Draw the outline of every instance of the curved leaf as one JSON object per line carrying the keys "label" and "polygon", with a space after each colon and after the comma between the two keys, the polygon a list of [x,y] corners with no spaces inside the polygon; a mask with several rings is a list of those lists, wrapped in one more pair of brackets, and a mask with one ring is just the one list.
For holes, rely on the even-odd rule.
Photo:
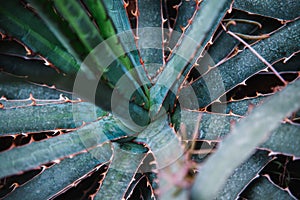
{"label": "curved leaf", "polygon": [[[298,92],[300,85],[300,80],[297,81],[287,86],[283,91],[276,94],[250,114],[247,118],[241,121],[232,132],[221,144],[217,152],[210,157],[201,170],[201,174],[196,179],[196,183],[192,189],[194,198],[199,197],[207,199],[213,198],[216,194],[223,186],[226,180],[239,165],[251,155],[255,147],[262,143],[272,130],[276,128],[281,120],[286,116],[290,114],[294,111],[300,108],[300,103],[298,100],[300,96]],[[268,123],[268,126],[264,125]],[[234,152],[240,152],[237,154]]]}
{"label": "curved leaf", "polygon": [[235,0],[234,5],[235,8],[248,11],[253,13],[257,13],[263,15],[281,19],[286,20],[291,20],[297,17],[299,17],[300,3],[298,0],[287,0],[283,2],[284,1],[278,0],[266,0],[262,1],[258,0]]}
{"label": "curved leaf", "polygon": [[[231,1],[227,0],[217,1],[212,0],[203,2],[201,12],[197,12],[193,23],[187,31],[185,36],[182,41],[180,46],[174,51],[174,56],[170,59],[162,73],[160,74],[156,83],[150,90],[150,96],[152,100],[150,109],[152,117],[156,115],[159,111],[170,89],[179,78],[179,76],[183,71],[189,60],[198,49],[201,45],[204,40],[208,37],[207,34],[211,32],[211,28],[218,24],[221,21],[220,16],[222,16],[222,18],[229,8]],[[177,91],[176,87],[173,91]]]}
{"label": "curved leaf", "polygon": [[57,67],[58,67],[63,71],[68,74],[72,74],[76,73],[79,68],[79,66],[73,56],[72,56],[59,46],[57,45],[47,38],[47,34],[40,33],[40,30],[43,30],[43,26],[33,29],[32,27],[34,23],[27,23],[27,18],[22,15],[27,12],[23,10],[19,3],[6,2],[2,4],[0,10],[0,14],[1,18],[0,23],[1,29],[3,34],[7,34],[12,35],[29,47],[36,53],[40,53]]}
{"label": "curved leaf", "polygon": [[11,149],[12,150],[5,151],[0,154],[0,177],[4,177],[10,175],[15,174],[21,171],[28,170],[45,163],[59,159],[73,154],[78,152],[85,151],[90,148],[101,144],[110,140],[124,138],[128,137],[118,125],[119,124],[114,118],[110,117],[106,117],[96,122],[92,123],[77,130],[73,132],[65,134],[60,135],[56,137],[45,140],[40,141],[31,143],[27,145]]}
{"label": "curved leaf", "polygon": [[295,198],[293,198],[285,191],[281,189],[280,189],[271,183],[266,177],[262,176],[261,176],[256,179],[252,181],[254,182],[250,184],[250,188],[247,192],[240,195],[240,197],[248,199],[271,199],[269,198],[278,199],[287,199],[285,200],[291,199],[291,200]]}
{"label": "curved leaf", "polygon": [[96,157],[95,158],[94,154],[87,152],[64,159],[60,161],[50,168],[46,169],[38,176],[24,185],[16,189],[12,194],[7,196],[6,199],[19,199],[30,200],[34,199],[38,196],[39,199],[48,199],[52,196],[57,193],[65,187],[71,184],[78,179],[82,177],[96,167],[100,163],[108,162],[112,154],[111,148],[109,144],[104,144],[104,145],[91,150],[95,152],[100,156]]}
{"label": "curved leaf", "polygon": [[[246,80],[246,79],[260,71],[266,69],[266,66],[248,49],[245,50],[221,65],[211,70],[200,79],[194,82],[192,86],[198,98],[199,106],[204,107],[208,105],[213,101],[217,99],[224,94],[223,87],[227,91]],[[270,63],[274,62],[283,57],[288,57],[299,50],[300,32],[298,31],[300,24],[300,20],[297,20],[288,24],[275,33],[270,37],[255,44],[253,47],[258,53]]]}
{"label": "curved leaf", "polygon": [[268,151],[264,151],[258,150],[258,151],[236,169],[235,170],[233,174],[228,178],[224,187],[216,199],[236,199],[238,196],[243,190],[245,186],[249,184],[252,180],[252,179],[256,177],[261,169],[270,161],[273,159],[267,155],[270,153]]}
{"label": "curved leaf", "polygon": [[99,191],[95,197],[96,200],[109,199],[120,199],[124,196],[127,189],[128,185],[133,178],[138,169],[146,155],[147,150],[144,146],[132,143],[127,144],[123,144],[113,143],[114,149],[113,159],[109,167],[109,169],[106,175],[103,183]]}

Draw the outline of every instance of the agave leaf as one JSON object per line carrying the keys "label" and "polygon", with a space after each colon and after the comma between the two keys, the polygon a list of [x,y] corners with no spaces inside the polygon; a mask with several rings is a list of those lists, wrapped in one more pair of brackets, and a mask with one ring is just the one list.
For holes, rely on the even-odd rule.
{"label": "agave leaf", "polygon": [[75,101],[70,100],[62,95],[61,95],[59,99],[36,99],[32,97],[31,98],[23,99],[13,99],[9,100],[5,98],[0,99],[0,103],[3,105],[2,109],[9,109],[25,107],[36,105],[39,106],[43,105],[56,104],[62,104],[68,102],[77,103],[81,101],[79,100],[73,100]]}
{"label": "agave leaf", "polygon": [[[247,13],[233,9],[232,13],[229,14],[229,18],[226,16],[222,23],[227,26],[228,30],[240,34],[247,35],[253,37],[249,42],[254,43],[256,40],[264,38],[262,36],[274,31],[281,27],[282,23],[272,18],[263,17],[255,15],[251,15]],[[213,42],[207,47],[209,47],[207,51],[203,57],[201,56],[198,58],[199,60],[195,66],[197,70],[201,75],[207,72],[209,68],[214,66],[220,62],[222,62],[227,59],[234,54],[235,54],[238,48],[239,41],[229,35],[220,27],[219,28],[220,30],[216,32],[210,42]],[[231,24],[233,21],[235,24]],[[255,37],[259,37],[255,39]]]}
{"label": "agave leaf", "polygon": [[[120,128],[119,124],[112,116],[103,118],[97,122],[90,124],[70,133],[57,136],[49,139],[31,143],[27,145],[11,149],[12,150],[5,151],[0,154],[0,166],[1,170],[0,173],[0,177],[11,175],[17,173],[21,171],[28,170],[45,163],[65,157],[84,150],[101,144],[110,140],[123,138],[127,137],[123,129]],[[26,152],[32,152],[29,154]]]}
{"label": "agave leaf", "polygon": [[299,15],[300,6],[300,2],[296,0],[288,0],[284,2],[283,2],[279,0],[267,0],[263,1],[255,0],[235,0],[233,7],[241,10],[245,10],[252,13],[255,13],[263,15],[281,19],[286,20],[291,20],[298,17]]}
{"label": "agave leaf", "polygon": [[[189,20],[192,20],[193,14],[197,12],[197,4],[199,4],[195,1],[188,1],[182,0],[184,1],[181,1],[178,8],[178,12],[176,20],[173,29],[177,32],[182,33],[180,32],[184,33],[183,28],[186,29],[190,24],[189,25]],[[177,42],[179,38],[180,34],[172,34],[170,40],[169,44],[171,49],[173,49]]]}
{"label": "agave leaf", "polygon": [[0,94],[1,98],[2,96],[8,99],[25,99],[30,97],[31,93],[34,98],[41,99],[59,99],[61,94],[70,99],[71,99],[72,95],[68,93],[62,91],[58,91],[52,88],[47,87],[43,87],[40,85],[30,83],[25,81],[24,79],[11,76],[1,72],[0,75]]}
{"label": "agave leaf", "polygon": [[43,61],[34,59],[28,59],[11,55],[0,55],[0,59],[1,69],[5,72],[12,74],[16,76],[22,77],[32,82],[40,84],[45,84],[49,86],[55,85],[58,89],[65,90],[71,92],[73,88],[73,79],[68,76],[64,76],[63,74],[59,73],[54,69],[50,67],[45,65]]}
{"label": "agave leaf", "polygon": [[[190,58],[192,57],[199,47],[199,45],[203,45],[207,37],[210,38],[209,34],[212,35],[211,28],[212,28],[218,25],[222,18],[229,8],[231,1],[227,0],[217,1],[211,0],[213,1],[206,1],[201,4],[202,6],[201,12],[197,12],[197,14],[194,19],[194,21],[187,31],[185,36],[182,41],[181,45],[175,50],[174,55],[169,61],[166,66],[163,72],[160,74],[156,83],[150,90],[150,95],[152,100],[151,105],[151,113],[152,117],[156,115],[160,110],[161,106],[167,95],[170,89],[179,78]],[[179,88],[173,88],[175,92]]]}
{"label": "agave leaf", "polygon": [[[222,31],[218,37],[214,40],[212,45],[211,45],[206,53],[203,58],[200,59],[197,63],[196,69],[201,73],[199,74],[203,74],[209,70],[209,67],[212,67],[223,59],[225,59],[234,49],[239,43],[240,42],[231,37],[224,31]],[[252,24],[240,24],[238,22],[236,26],[231,26],[229,27],[231,31],[235,32],[248,34],[252,32],[256,27]]]}
{"label": "agave leaf", "polygon": [[285,191],[277,187],[266,178],[268,177],[262,176],[259,177],[252,181],[246,190],[246,192],[244,192],[240,195],[239,196],[240,198],[251,199],[294,199]]}
{"label": "agave leaf", "polygon": [[[11,194],[6,197],[8,199],[21,199],[27,200],[35,199],[38,195],[39,199],[48,199],[63,189],[88,173],[100,163],[104,163],[110,160],[112,153],[111,148],[109,144],[106,143],[103,145],[95,148],[91,150],[93,153],[86,152],[61,160],[56,164],[50,168],[46,169],[38,176],[24,185],[18,188]],[[97,153],[97,156],[94,154]]]}
{"label": "agave leaf", "polygon": [[153,156],[153,154],[148,152],[146,156],[141,164],[134,177],[131,181],[123,198],[127,200],[133,199],[133,200],[140,197],[144,197],[144,199],[156,199],[156,195],[154,194],[154,190],[157,189],[157,182],[156,184],[157,178],[156,173],[152,172],[156,169],[155,162],[155,160]]}
{"label": "agave leaf", "polygon": [[29,11],[27,5],[23,2],[16,1],[13,1],[9,2],[4,2],[2,5],[2,9],[8,11],[18,19],[23,22],[25,27],[27,26],[35,32],[47,39],[48,41],[61,48],[64,49],[64,48],[60,42],[57,38],[49,29],[44,22],[40,19],[32,12],[27,12]]}
{"label": "agave leaf", "polygon": [[[182,110],[180,114],[178,110],[172,117],[172,121],[175,126],[176,130],[180,131],[182,135],[183,139],[189,140],[193,140],[195,132],[195,128],[197,123],[197,119],[201,118],[198,129],[198,135],[197,139],[209,141],[219,141],[227,135],[228,135],[233,127],[233,123],[238,122],[241,118],[236,116],[232,116],[224,114],[212,113],[200,112],[196,111]],[[292,155],[299,157],[300,148],[299,148],[300,144],[298,144],[299,138],[299,125],[285,124],[282,123],[279,127],[274,130],[267,141],[259,146],[262,148],[272,152],[273,153],[281,153],[285,154]],[[179,129],[180,121],[182,117],[185,121],[183,129]],[[247,102],[238,103],[236,106],[246,104],[246,106],[240,106],[247,108],[248,104],[248,100],[243,100]],[[265,101],[260,102],[258,101],[260,105]],[[254,102],[257,103],[256,98]],[[253,100],[249,102],[253,102]]]}
{"label": "agave leaf", "polygon": [[138,174],[139,175],[134,178],[133,186],[132,190],[128,197],[126,197],[123,199],[129,200],[133,200],[139,198],[153,200],[155,199],[154,192],[150,182],[146,175]]}
{"label": "agave leaf", "polygon": [[150,0],[138,0],[137,3],[138,10],[137,11],[139,14],[137,18],[137,36],[138,38],[137,43],[137,47],[139,51],[145,70],[148,75],[150,79],[153,79],[157,74],[163,65],[163,37],[162,33],[163,21],[162,23],[163,17],[161,1],[159,0],[154,1]]}
{"label": "agave leaf", "polygon": [[281,124],[277,129],[273,131],[271,137],[263,144],[259,146],[270,150],[274,153],[281,153],[286,154],[293,155],[297,157],[300,157],[300,130],[300,126],[299,125],[285,124]]}
{"label": "agave leaf", "polygon": [[[121,44],[119,44],[118,37],[116,36],[116,32],[112,22],[110,19],[102,2],[100,1],[85,0],[82,2],[84,2],[92,16],[93,16],[98,27],[101,35],[104,40],[110,37],[114,37],[110,40],[108,45],[112,47],[114,52],[117,52],[116,55],[121,55],[125,54],[124,50]],[[131,62],[127,56],[123,56],[119,58],[121,62],[125,65],[128,70],[132,69],[133,67]]]}
{"label": "agave leaf", "polygon": [[248,160],[239,166],[234,172],[227,180],[225,186],[222,190],[218,195],[219,196],[215,199],[235,199],[239,196],[237,195],[242,192],[245,186],[249,184],[252,180],[252,179],[256,177],[261,169],[270,161],[273,159],[269,157],[268,156],[269,152],[268,151],[264,151],[258,150],[255,154],[251,156]]}
{"label": "agave leaf", "polygon": [[134,176],[146,155],[147,149],[143,146],[138,144],[132,143],[121,144],[117,143],[113,143],[114,148],[114,152],[113,159],[109,167],[109,168],[99,192],[96,194],[95,198],[96,200],[101,199],[120,199],[124,196],[128,186],[128,184],[134,177]]}
{"label": "agave leaf", "polygon": [[[78,111],[74,108],[72,104],[65,102],[65,103],[37,105],[35,107],[34,105],[24,106],[8,109],[1,109],[0,112],[1,134],[8,134],[15,133],[36,131],[47,130],[52,130],[60,128],[68,129],[77,127],[82,125],[83,122],[91,122],[95,120],[99,117],[107,116],[107,113],[100,109],[95,107],[88,103],[82,103],[76,106],[80,107],[81,116],[80,121],[74,121]],[[95,116],[92,115],[94,110]]]}
{"label": "agave leaf", "polygon": [[215,111],[219,110],[218,107],[222,107],[226,106],[226,110],[224,113],[228,114],[233,113],[233,115],[243,116],[247,115],[247,113],[251,112],[251,108],[259,105],[265,101],[265,99],[269,96],[257,96],[259,97],[251,98],[247,98],[235,101],[230,101],[227,103],[218,103],[212,104],[212,108],[213,106]]}
{"label": "agave leaf", "polygon": [[[240,119],[237,117],[228,115],[213,113],[202,112],[186,110],[184,109],[180,111],[177,109],[172,117],[172,122],[176,130],[181,132],[183,139],[193,140],[196,126],[199,126],[197,134],[198,134],[198,139],[209,140],[218,140],[222,138],[230,132],[231,128],[231,123]],[[184,127],[180,127],[182,121]],[[196,121],[200,118],[200,122]]]}
{"label": "agave leaf", "polygon": [[[208,105],[213,101],[217,99],[224,94],[223,88],[227,91],[231,89],[259,71],[266,69],[266,66],[248,49],[245,50],[221,65],[211,70],[200,79],[194,82],[192,86],[198,98],[199,106],[204,107]],[[261,56],[271,63],[283,57],[288,57],[300,49],[299,45],[300,35],[298,28],[300,24],[300,20],[297,20],[288,24],[275,33],[271,35],[271,37],[256,43],[253,47]]]}
{"label": "agave leaf", "polygon": [[34,23],[28,23],[28,19],[36,21],[35,16],[30,13],[28,18],[23,16],[24,12],[27,16],[27,12],[18,2],[6,2],[1,5],[0,11],[0,15],[2,20],[0,22],[2,33],[12,35],[20,41],[22,41],[25,45],[30,47],[32,51],[42,54],[47,59],[56,66],[60,68],[63,72],[70,74],[74,74],[80,68],[73,56],[66,52],[62,47],[51,40],[46,37],[49,35],[39,31],[41,30],[48,30],[48,28],[40,22],[38,23],[38,27],[34,27],[37,25]]}
{"label": "agave leaf", "polygon": [[95,195],[98,189],[101,185],[104,179],[108,169],[108,167],[107,163],[97,166],[94,170],[90,172],[80,179],[77,180],[73,183],[67,187],[65,188],[54,196],[50,198],[51,200],[64,199],[72,199],[75,197],[79,199],[83,199],[94,198]]}
{"label": "agave leaf", "polygon": [[59,13],[63,16],[65,20],[69,22],[69,24],[76,33],[88,52],[92,51],[94,47],[104,40],[101,36],[99,32],[94,25],[85,12],[83,8],[80,4],[79,2],[61,1],[54,1],[55,8],[56,8]]}
{"label": "agave leaf", "polygon": [[183,182],[185,175],[185,158],[183,155],[183,148],[178,137],[173,129],[169,126],[168,122],[164,116],[151,124],[142,132],[138,136],[135,140],[142,143],[146,144],[153,153],[158,170],[159,183],[159,187],[161,191],[165,191],[158,197],[164,199],[180,199],[187,198],[187,191],[183,190],[178,194],[175,193],[180,189],[178,186],[179,182]]}
{"label": "agave leaf", "polygon": [[[55,1],[55,7],[65,20],[69,22],[70,26],[76,33],[80,40],[83,44],[88,52],[92,52],[97,45],[104,41],[104,40],[100,33],[89,17],[79,2],[61,1]],[[107,69],[105,68],[109,66],[103,65],[100,61],[99,55],[95,55],[99,50],[94,53],[90,54],[90,56],[94,61],[93,65],[88,66],[92,71],[96,69],[100,72],[106,72],[106,78],[110,84],[115,85],[122,75],[127,71],[126,67],[131,68],[125,65],[125,67],[115,59],[111,59],[114,61],[111,65],[114,65]],[[123,55],[122,47],[116,42],[117,38],[112,36],[102,48],[106,49],[108,54],[114,54],[117,56]],[[103,30],[113,29],[110,24]],[[109,44],[113,44],[113,47],[109,48]],[[125,58],[121,57],[121,59],[125,62]],[[107,35],[107,32],[102,34]],[[126,60],[128,62],[130,60]]]}
{"label": "agave leaf", "polygon": [[[86,74],[88,77],[92,77],[91,72],[100,73],[106,71],[105,75],[105,79],[108,83],[107,84],[113,87],[117,82],[126,72],[126,66],[128,70],[129,69],[133,68],[130,60],[124,53],[122,46],[119,44],[118,40],[115,36],[114,28],[109,20],[104,29],[98,30],[89,17],[87,12],[83,9],[82,5],[78,2],[60,1],[55,1],[53,6],[57,11],[68,23],[71,29],[75,31],[76,34],[85,48],[84,53],[82,54],[86,55],[91,52],[94,48],[104,40],[110,36],[110,39],[104,44],[103,48],[107,50],[106,55],[113,54],[120,58],[118,60],[114,58],[112,59],[113,63],[108,63],[109,67],[105,65],[100,65],[104,63],[99,61],[99,55],[95,55],[93,52],[90,56],[94,63],[87,66],[82,64],[81,68]],[[106,17],[103,6],[98,10],[102,4],[99,1],[95,7],[90,7],[92,14],[99,13],[103,13]],[[62,19],[57,18],[53,19],[53,16],[45,16],[42,13],[42,18],[50,25],[56,21],[57,21],[58,25]],[[139,104],[141,104],[147,100],[141,89],[135,84],[136,89],[138,90],[138,94],[142,97],[143,101]],[[34,2],[38,10],[42,10],[45,5],[41,5],[40,2]],[[135,83],[135,78],[129,75],[125,75],[129,77],[129,83]],[[96,20],[99,20],[99,16],[101,16],[100,22],[104,20],[103,15],[95,15]],[[70,45],[68,45],[69,42],[65,41],[68,49],[71,49]],[[106,38],[101,37],[101,32]],[[124,90],[119,88],[119,91],[126,91]],[[63,30],[59,32],[67,32]],[[59,39],[64,40],[64,37]],[[108,27],[110,31],[107,32]],[[109,47],[111,44],[111,50]],[[115,57],[114,55],[109,56]],[[91,5],[90,3],[86,5]],[[99,50],[95,52],[99,52]],[[123,67],[122,62],[124,65]]]}
{"label": "agave leaf", "polygon": [[[126,11],[125,5],[123,4],[124,2],[117,0],[114,0],[110,1],[102,1],[102,2],[105,7],[109,17],[113,23],[116,33],[118,34],[118,38],[125,51],[127,56],[129,57],[131,61],[133,66],[139,66],[140,64],[140,57],[137,49],[133,32],[137,31],[136,30],[132,30],[131,27]],[[147,77],[143,70],[137,70],[137,73],[140,78],[140,80],[147,80]]]}
{"label": "agave leaf", "polygon": [[9,55],[16,55],[23,56],[23,57],[27,56],[29,57],[33,55],[28,55],[28,53],[24,47],[19,43],[10,39],[3,39],[1,40],[0,41],[0,54]]}
{"label": "agave leaf", "polygon": [[[296,92],[300,86],[300,81],[298,80],[293,83],[288,85],[283,91],[272,96],[269,100],[265,102],[237,125],[230,135],[224,139],[216,153],[211,156],[201,170],[201,174],[196,179],[196,183],[192,189],[194,198],[198,197],[207,198],[213,198],[216,194],[223,186],[227,178],[231,175],[235,168],[239,166],[239,164],[248,158],[252,153],[255,147],[261,144],[269,134],[273,130],[279,125],[279,123],[283,118],[299,108],[300,104],[298,100],[300,98],[300,94]],[[238,155],[234,153],[238,151]],[[264,125],[268,123],[268,126]]]}
{"label": "agave leaf", "polygon": [[39,16],[47,26],[53,34],[54,34],[67,50],[70,53],[75,57],[78,64],[80,64],[82,59],[88,54],[88,52],[84,52],[84,46],[79,42],[73,42],[78,39],[71,29],[69,29],[68,24],[66,21],[61,20],[61,19],[55,11],[53,7],[53,2],[48,1],[44,0],[40,1],[33,0],[29,0],[30,6],[32,6],[33,7],[35,12],[37,12]]}
{"label": "agave leaf", "polygon": [[[24,77],[24,79],[40,84],[46,84],[49,86],[55,86],[55,88],[66,91],[73,92],[74,79],[71,77],[58,74],[54,69],[47,67],[39,60],[27,60],[23,58],[12,55],[0,55],[1,60],[0,61],[1,67],[4,71],[15,75]],[[112,89],[103,81],[96,82],[93,80],[88,79],[85,73],[84,75],[83,80],[85,84],[77,84],[77,90],[76,91],[80,97],[86,100],[95,101],[94,103],[105,110],[111,110],[111,101]],[[126,84],[119,83],[116,87],[123,91],[123,95],[118,95],[117,99],[121,102],[126,104],[119,107],[116,109],[122,114],[124,109],[122,106],[126,107],[131,96],[126,95],[129,87],[131,89],[137,87],[135,83],[131,81],[131,78],[126,76]],[[139,119],[143,125],[147,124],[149,120],[145,110],[141,107],[130,101],[130,107],[135,111],[131,116],[134,120]],[[8,98],[16,99],[15,95],[21,93],[19,92],[11,91],[11,83],[10,86],[0,87],[0,91],[5,92],[2,94]],[[113,77],[116,82],[120,76],[119,70],[112,70],[108,72],[109,77]],[[7,78],[4,80],[0,80],[1,85],[7,85],[7,81],[15,80],[12,82],[25,82],[21,79],[13,78]],[[134,95],[137,99],[142,96],[141,102],[146,102],[148,101],[140,87],[139,89],[139,93]],[[40,97],[35,95],[39,90],[31,90],[27,91],[27,96],[17,97],[22,99],[28,98],[31,91],[36,99]],[[94,88],[96,83],[97,89],[96,87],[96,97],[92,96],[90,90],[86,90],[85,88],[78,88],[79,87],[85,87]],[[26,89],[20,84],[18,89],[22,91]],[[5,93],[10,95],[8,97]],[[88,99],[93,98],[95,99]]]}
{"label": "agave leaf", "polygon": [[[60,1],[55,1],[55,6],[64,19],[68,21],[88,51],[91,52],[87,58],[91,60],[91,63],[85,62],[86,66],[92,71],[97,74],[100,73],[104,73],[104,79],[107,84],[114,88],[115,87],[122,94],[126,97],[127,85],[132,85],[138,92],[137,101],[140,105],[144,103],[148,105],[146,96],[137,83],[138,76],[137,78],[135,74],[125,73],[134,67],[128,57],[125,54],[123,47],[119,43],[117,36],[115,34],[114,28],[107,17],[107,13],[103,13],[105,9],[101,3],[91,4],[92,2],[87,1],[86,4],[92,14],[95,13],[101,13],[103,14],[95,16],[96,22],[100,20],[101,26],[98,30],[83,8],[78,2]],[[116,86],[121,77],[123,78],[127,78],[126,84],[120,84]],[[105,38],[109,39],[103,43]],[[101,23],[105,20],[106,24]],[[104,60],[102,56],[107,57]],[[100,44],[101,46],[96,46]]]}

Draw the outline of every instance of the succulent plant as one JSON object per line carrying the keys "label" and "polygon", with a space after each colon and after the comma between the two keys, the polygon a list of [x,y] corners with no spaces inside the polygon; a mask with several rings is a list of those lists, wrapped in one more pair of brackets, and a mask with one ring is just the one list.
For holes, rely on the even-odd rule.
{"label": "succulent plant", "polygon": [[295,0],[127,0],[14,0],[1,2],[0,13],[0,97],[0,198],[9,199],[232,199],[300,199],[299,187],[300,181],[299,167],[300,147],[300,101],[299,58],[300,44],[299,19],[300,1]]}

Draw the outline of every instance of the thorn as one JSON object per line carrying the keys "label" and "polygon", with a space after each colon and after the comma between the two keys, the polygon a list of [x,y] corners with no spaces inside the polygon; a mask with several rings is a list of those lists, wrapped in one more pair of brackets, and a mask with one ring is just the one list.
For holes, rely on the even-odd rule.
{"label": "thorn", "polygon": [[123,1],[124,6],[125,10],[129,5],[129,2],[127,2],[124,0]]}
{"label": "thorn", "polygon": [[139,13],[138,14],[138,9],[134,10],[136,11],[131,10],[131,14],[136,17],[138,17]]}
{"label": "thorn", "polygon": [[187,28],[187,26],[184,27],[180,25],[180,29],[182,30],[183,34]]}
{"label": "thorn", "polygon": [[27,57],[28,56],[34,55],[33,54],[33,53],[29,48],[24,45],[23,45],[25,49]]}
{"label": "thorn", "polygon": [[144,65],[144,62],[141,57],[140,60],[141,65]]}
{"label": "thorn", "polygon": [[6,100],[8,99],[4,96],[1,96],[0,100]]}
{"label": "thorn", "polygon": [[67,97],[65,97],[64,101],[67,103],[71,103],[72,101]]}
{"label": "thorn", "polygon": [[2,40],[7,36],[5,35],[4,34],[0,32],[1,38]]}
{"label": "thorn", "polygon": [[244,81],[240,83],[240,85],[247,86],[246,81],[245,79]]}
{"label": "thorn", "polygon": [[[280,80],[281,81],[283,82],[284,86],[286,86],[288,84],[281,76],[271,64],[266,60],[254,49],[246,42],[237,35],[234,33],[230,31],[227,31],[227,33],[242,43],[255,55],[266,65],[269,67]],[[222,25],[225,30],[226,32],[226,28]]]}
{"label": "thorn", "polygon": [[35,106],[36,104],[36,100],[33,96],[31,92],[30,95],[29,100],[30,100],[33,102],[29,105]]}
{"label": "thorn", "polygon": [[182,4],[182,2],[181,2],[177,5],[172,6],[172,8],[176,9],[177,11]]}
{"label": "thorn", "polygon": [[248,109],[248,111],[246,112],[250,113],[255,107],[255,105],[253,104],[249,104]]}
{"label": "thorn", "polygon": [[188,25],[191,25],[193,20],[191,19],[186,20],[188,21]]}

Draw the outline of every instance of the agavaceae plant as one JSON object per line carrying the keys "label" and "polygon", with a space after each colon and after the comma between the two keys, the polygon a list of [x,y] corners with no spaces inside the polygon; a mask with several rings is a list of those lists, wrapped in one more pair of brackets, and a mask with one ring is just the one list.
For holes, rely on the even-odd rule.
{"label": "agavaceae plant", "polygon": [[[39,0],[17,1],[3,1],[0,10],[0,27],[2,39],[0,47],[1,87],[0,121],[1,126],[0,183],[1,198],[14,199],[152,199],[198,199],[267,198],[275,194],[278,199],[297,198],[300,192],[290,187],[299,180],[294,167],[300,152],[299,137],[299,102],[300,92],[298,52],[300,48],[299,15],[300,2],[295,0],[282,1],[220,0],[187,1],[149,0],[134,1],[110,0],[55,1]],[[106,56],[115,59],[105,67],[103,60],[107,60]],[[272,174],[279,176],[277,183],[281,188],[275,185]],[[265,82],[258,82],[262,78],[272,80],[270,85]],[[90,100],[98,106],[94,107],[82,99]],[[203,162],[205,157],[216,150],[214,154]],[[74,90],[81,98],[73,97]],[[102,48],[95,50],[98,44],[103,44]],[[257,86],[264,83],[263,89]],[[270,170],[270,165],[277,166]],[[253,86],[251,82],[259,83]]]}

